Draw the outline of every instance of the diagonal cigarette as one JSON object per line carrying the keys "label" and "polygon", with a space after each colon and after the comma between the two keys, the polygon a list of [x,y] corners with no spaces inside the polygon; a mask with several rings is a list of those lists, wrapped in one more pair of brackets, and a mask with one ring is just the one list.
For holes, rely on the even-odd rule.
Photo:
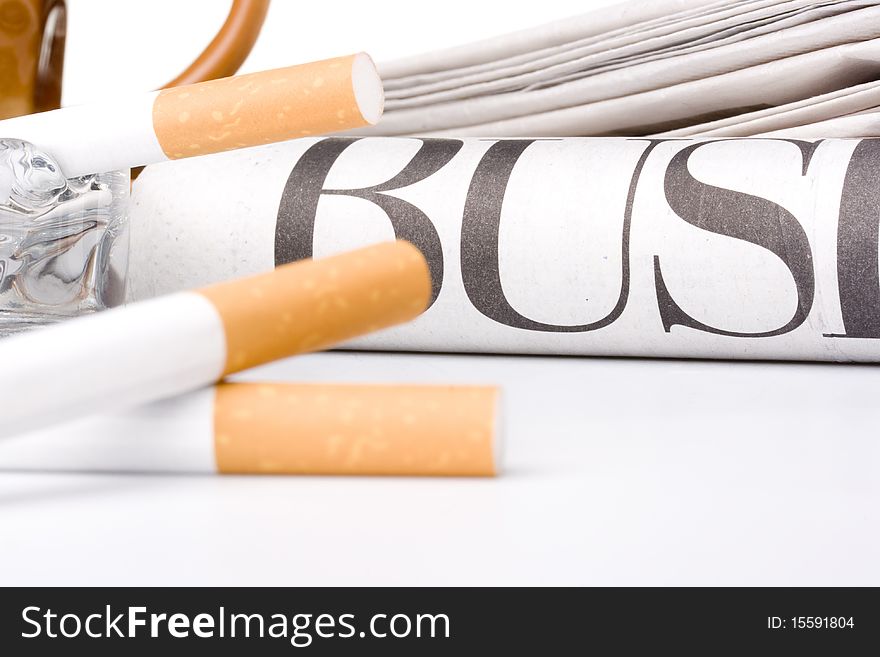
{"label": "diagonal cigarette", "polygon": [[291,383],[224,383],[114,414],[104,414],[0,440],[0,470],[263,474],[450,476],[494,476],[499,472],[501,447],[500,394],[496,387],[468,386],[295,384]]}
{"label": "diagonal cigarette", "polygon": [[0,137],[29,141],[55,158],[68,178],[100,172],[126,169],[165,161],[340,131],[375,124],[381,116],[384,102],[382,83],[370,56],[360,54],[167,89],[109,103],[74,106],[0,121]]}
{"label": "diagonal cigarette", "polygon": [[231,373],[301,353],[318,350],[370,332],[413,319],[427,308],[431,287],[427,263],[421,253],[408,242],[399,241],[375,245],[325,259],[299,261],[259,275],[188,292],[178,293],[81,318],[0,341],[0,394],[4,407],[4,420],[0,428],[0,437],[115,408],[124,408],[190,391],[214,382]]}

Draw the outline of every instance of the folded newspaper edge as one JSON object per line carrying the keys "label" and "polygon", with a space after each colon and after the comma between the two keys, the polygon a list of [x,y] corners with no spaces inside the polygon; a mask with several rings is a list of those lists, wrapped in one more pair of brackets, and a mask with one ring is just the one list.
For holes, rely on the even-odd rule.
{"label": "folded newspaper edge", "polygon": [[[387,91],[386,115],[372,134],[454,136],[538,136],[651,135],[681,131],[681,137],[702,134],[694,128],[718,121],[732,121],[709,130],[727,129],[741,136],[823,123],[850,114],[845,104],[826,103],[812,112],[780,113],[769,127],[758,125],[731,130],[732,123],[747,124],[756,112],[813,100],[871,82],[880,77],[880,3],[875,0],[848,0],[832,3],[809,0],[754,0],[731,2],[684,1],[630,2],[581,16],[480,42],[380,65]],[[869,95],[861,95],[858,111],[878,109]],[[853,123],[844,121],[833,133],[839,136],[869,136],[842,132]]]}

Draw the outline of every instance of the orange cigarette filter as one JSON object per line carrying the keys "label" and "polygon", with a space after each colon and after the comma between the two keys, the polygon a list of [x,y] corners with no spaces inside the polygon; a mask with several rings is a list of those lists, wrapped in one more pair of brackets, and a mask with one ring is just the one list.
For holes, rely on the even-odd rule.
{"label": "orange cigarette filter", "polygon": [[381,115],[384,97],[373,63],[365,53],[167,89],[160,91],[153,106],[153,127],[160,146],[169,160],[323,134],[376,123]]}
{"label": "orange cigarette filter", "polygon": [[293,355],[317,350],[415,318],[427,307],[431,291],[431,282],[427,262],[419,250],[408,242],[399,241],[379,244],[356,251],[317,260],[306,260],[282,266],[270,272],[197,290],[210,301],[222,320],[226,346],[225,375]]}
{"label": "orange cigarette filter", "polygon": [[462,386],[270,384],[223,383],[216,387],[214,407],[214,434],[217,471],[223,473],[256,474],[491,476],[497,475],[500,452],[499,393],[495,387]]}

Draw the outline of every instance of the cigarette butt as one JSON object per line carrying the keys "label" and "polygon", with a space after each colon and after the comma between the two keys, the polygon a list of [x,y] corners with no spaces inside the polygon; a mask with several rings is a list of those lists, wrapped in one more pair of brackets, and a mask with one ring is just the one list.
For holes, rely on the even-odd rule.
{"label": "cigarette butt", "polygon": [[256,474],[453,476],[494,476],[499,472],[501,440],[499,419],[500,393],[496,388],[469,386],[357,385],[271,383],[226,383],[116,414],[88,418],[0,441],[0,470],[129,471]]}
{"label": "cigarette butt", "polygon": [[218,471],[225,473],[424,475],[491,476],[496,474],[497,408],[497,389],[473,387],[290,385],[280,384],[222,384],[217,386],[214,409],[215,447]]}
{"label": "cigarette butt", "polygon": [[360,54],[178,87],[106,103],[75,106],[0,121],[0,136],[28,141],[55,157],[67,177],[131,168],[165,161],[350,129],[375,124],[381,115],[385,99],[381,80],[369,55]]}
{"label": "cigarette butt", "polygon": [[212,384],[226,374],[304,352],[312,351],[414,318],[428,306],[431,286],[427,263],[419,251],[407,242],[397,241],[375,245],[325,259],[299,261],[259,275],[190,292],[182,292],[68,321],[0,341],[0,360],[3,364],[0,392],[4,405],[4,421],[0,428],[0,438],[85,415],[149,402]]}

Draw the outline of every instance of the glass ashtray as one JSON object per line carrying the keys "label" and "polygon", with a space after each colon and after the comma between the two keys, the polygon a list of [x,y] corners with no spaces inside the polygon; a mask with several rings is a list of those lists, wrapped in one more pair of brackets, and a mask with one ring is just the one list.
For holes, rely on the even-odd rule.
{"label": "glass ashtray", "polygon": [[55,161],[29,143],[14,139],[0,139],[0,337],[120,304],[124,301],[128,254],[127,204],[130,184],[129,172],[112,172],[67,179]]}

